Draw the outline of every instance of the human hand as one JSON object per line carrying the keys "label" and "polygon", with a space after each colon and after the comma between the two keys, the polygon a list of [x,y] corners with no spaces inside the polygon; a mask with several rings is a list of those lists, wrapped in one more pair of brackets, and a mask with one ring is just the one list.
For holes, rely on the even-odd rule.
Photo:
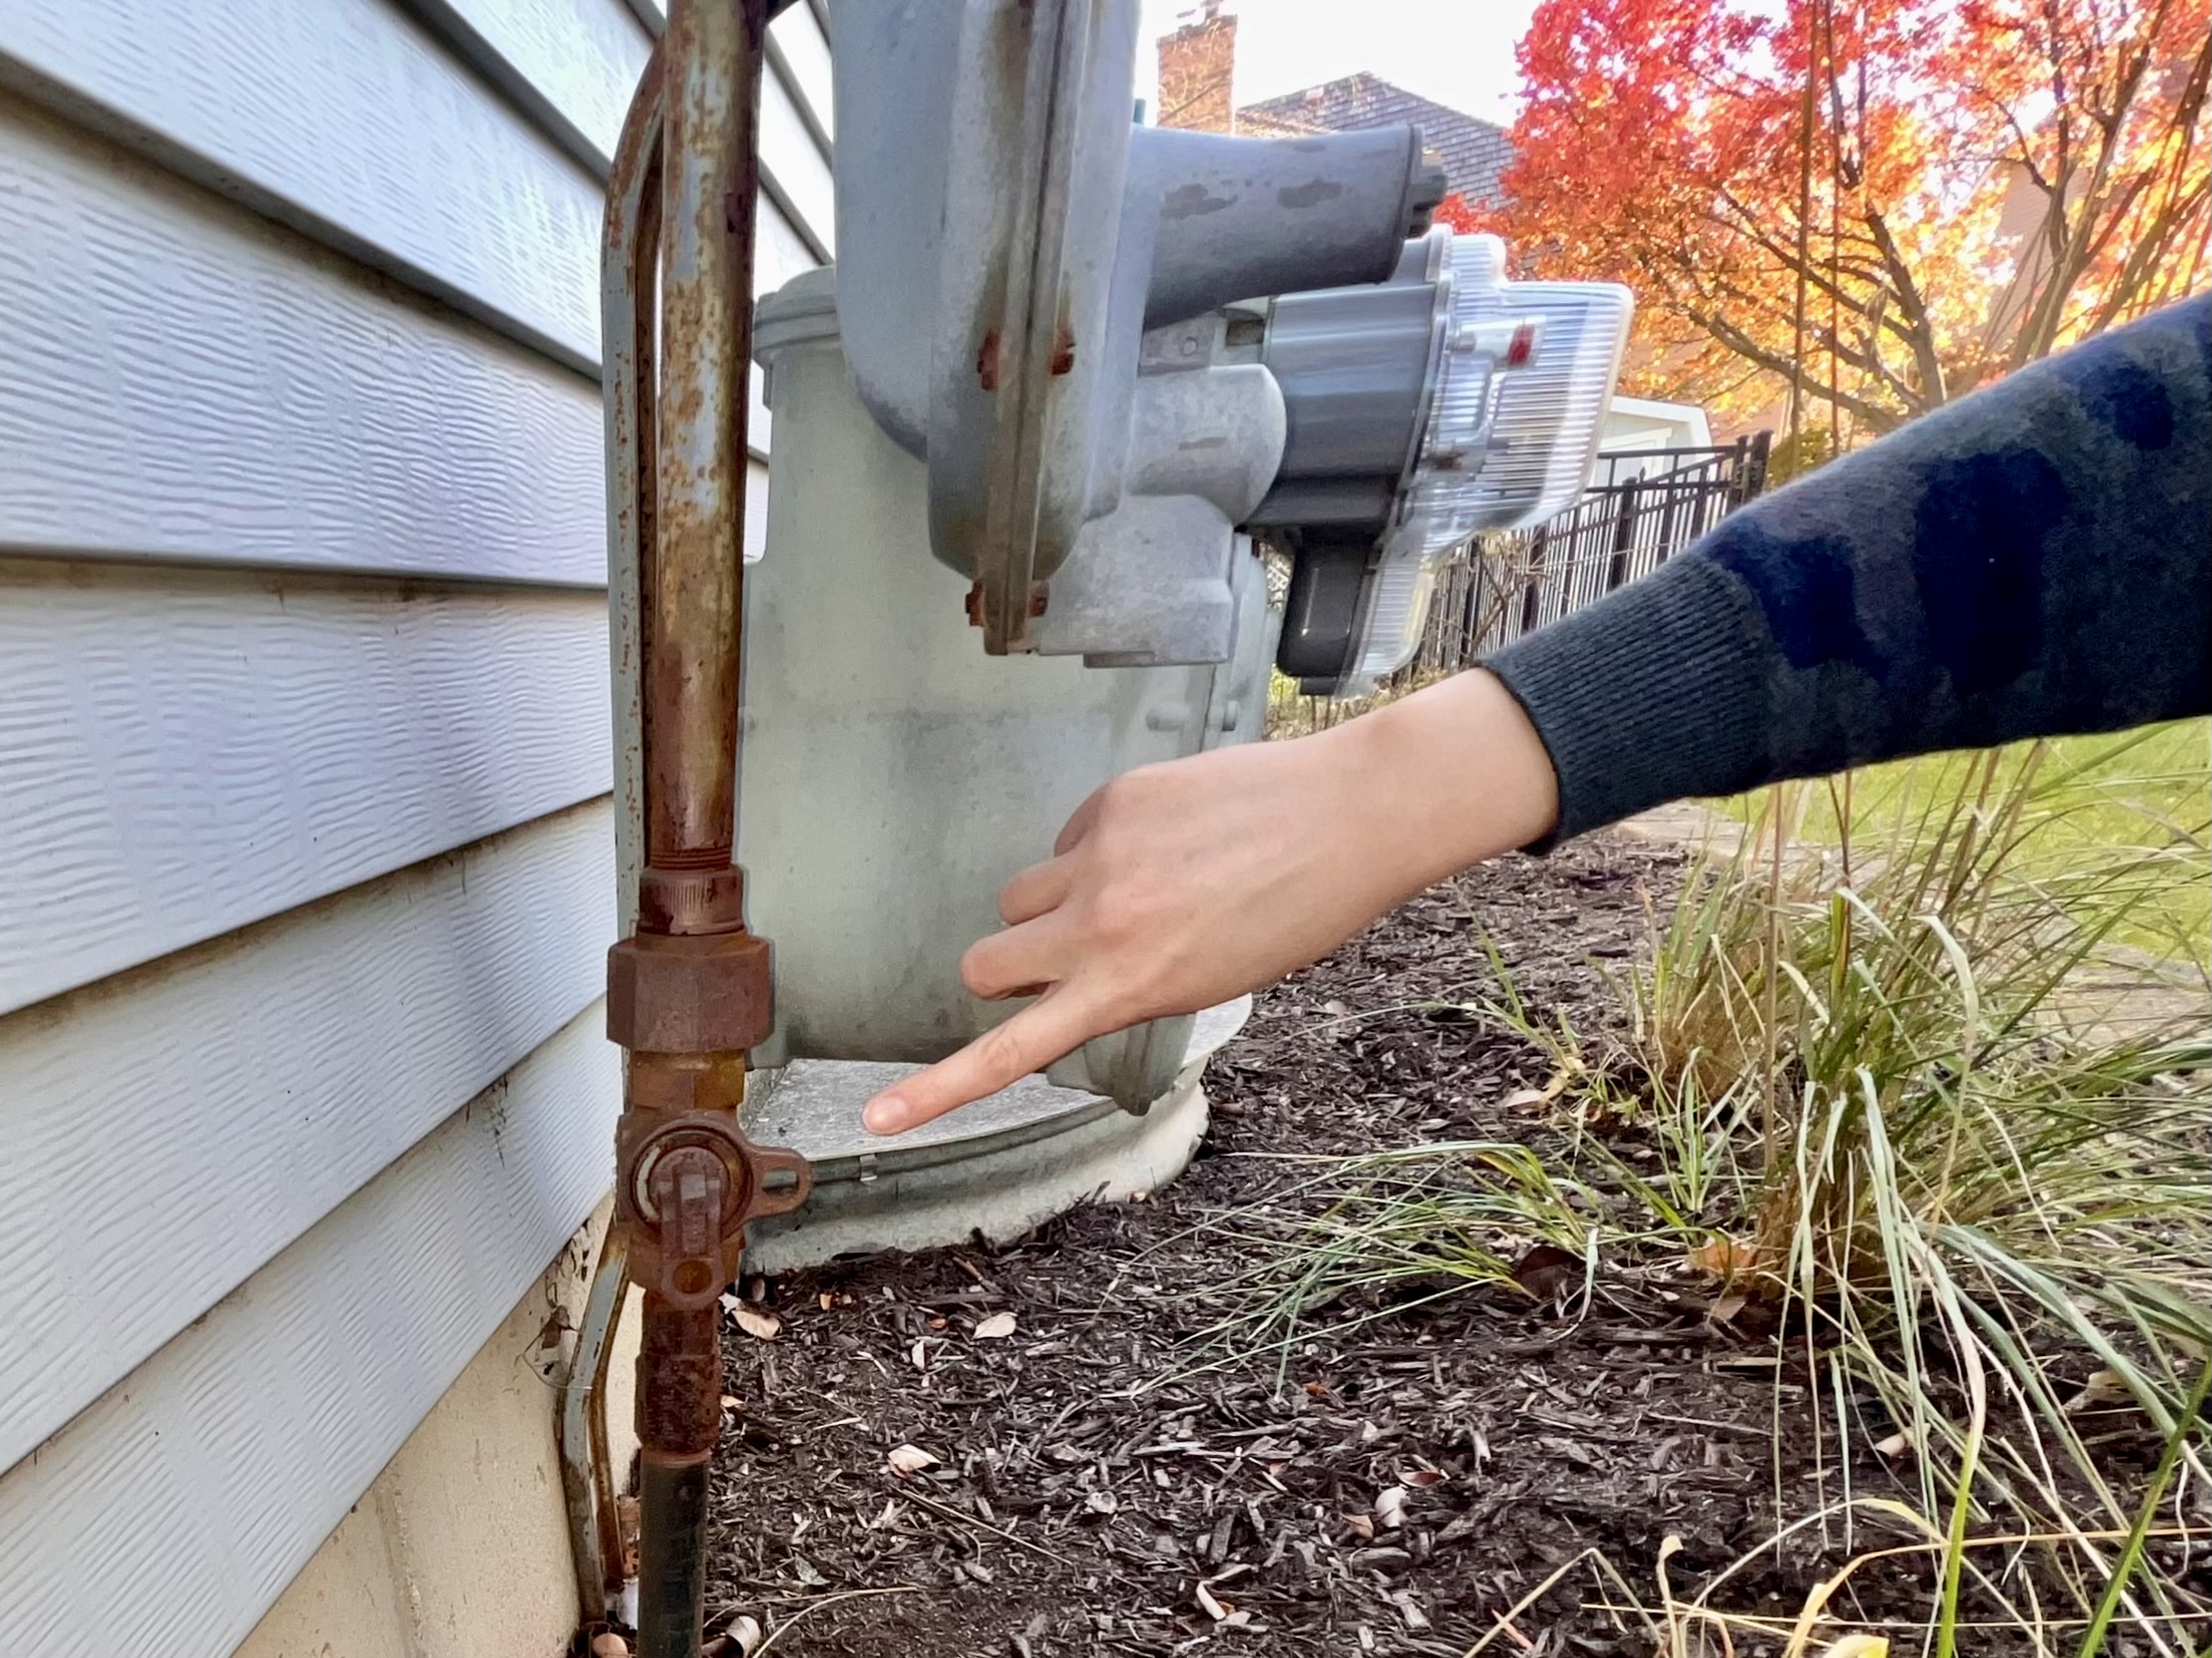
{"label": "human hand", "polygon": [[1004,930],[979,942],[962,958],[962,978],[974,994],[991,999],[1036,994],[1035,1002],[958,1052],[870,1100],[863,1120],[872,1133],[898,1133],[1005,1087],[1098,1036],[1154,1017],[1194,1011],[1262,985],[1317,958],[1406,897],[1465,866],[1538,838],[1556,819],[1556,782],[1541,743],[1517,702],[1494,676],[1479,671],[1459,675],[1329,731],[1293,741],[1238,746],[1126,773],[1095,792],[1062,829],[1050,861],[1020,872],[1001,892]]}

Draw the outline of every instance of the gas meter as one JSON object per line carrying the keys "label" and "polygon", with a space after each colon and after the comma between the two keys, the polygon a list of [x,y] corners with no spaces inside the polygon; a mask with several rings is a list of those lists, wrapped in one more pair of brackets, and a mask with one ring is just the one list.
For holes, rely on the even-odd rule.
{"label": "gas meter", "polygon": [[[1412,127],[1267,140],[1156,130],[1131,123],[1136,0],[834,0],[838,260],[761,301],[756,340],[776,429],[765,557],[748,577],[739,843],[754,926],[776,941],[776,1026],[759,1059],[937,1060],[1009,1013],[966,994],[957,968],[965,947],[998,924],[995,895],[1091,790],[1121,770],[1258,736],[1273,666],[1314,693],[1360,693],[1403,667],[1417,649],[1436,571],[1473,534],[1535,521],[1582,491],[1629,324],[1630,296],[1614,285],[1510,281],[1500,241],[1428,225],[1444,182]],[[1187,1021],[1162,1021],[1094,1043],[1051,1075],[1142,1110],[1180,1066]],[[1289,560],[1288,603],[1270,607],[1265,553]]]}

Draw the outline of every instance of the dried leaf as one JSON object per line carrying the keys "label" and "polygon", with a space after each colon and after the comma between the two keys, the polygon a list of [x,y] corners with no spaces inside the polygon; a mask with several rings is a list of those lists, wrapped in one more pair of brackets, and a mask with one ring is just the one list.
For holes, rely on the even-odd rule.
{"label": "dried leaf", "polygon": [[1914,1448],[1914,1441],[1908,1433],[1899,1431],[1875,1442],[1872,1448],[1878,1456],[1888,1459],[1901,1457]]}
{"label": "dried leaf", "polygon": [[720,1406],[723,1412],[729,1412],[739,1409],[742,1401],[735,1396],[724,1394],[720,1398]]}
{"label": "dried leaf", "polygon": [[892,1450],[887,1457],[887,1462],[892,1471],[902,1476],[911,1474],[938,1465],[939,1459],[929,1452],[909,1443],[902,1443]]}
{"label": "dried leaf", "polygon": [[998,1340],[1009,1338],[1016,1332],[1016,1315],[1011,1311],[1001,1311],[991,1315],[978,1322],[973,1333],[977,1339]]}
{"label": "dried leaf", "polygon": [[1553,1245],[1539,1243],[1528,1249],[1516,1264],[1513,1273],[1516,1282],[1531,1295],[1540,1300],[1550,1300],[1581,1281],[1584,1275],[1583,1263],[1578,1257]]}
{"label": "dried leaf", "polygon": [[1432,1467],[1422,1466],[1398,1471],[1397,1480],[1400,1485],[1413,1489],[1425,1489],[1442,1483],[1447,1476]]}
{"label": "dried leaf", "polygon": [[1110,1491],[1101,1489],[1089,1492],[1085,1499],[1085,1506],[1088,1511],[1109,1517],[1118,1511],[1118,1501]]}
{"label": "dried leaf", "polygon": [[1890,1644],[1887,1637],[1862,1633],[1852,1633],[1844,1636],[1825,1649],[1819,1658],[1888,1658]]}
{"label": "dried leaf", "polygon": [[827,1292],[820,1292],[817,1296],[818,1304],[821,1310],[830,1310],[835,1301],[834,1294]]}
{"label": "dried leaf", "polygon": [[1355,1513],[1345,1516],[1345,1523],[1348,1530],[1363,1541],[1371,1541],[1376,1534],[1375,1522],[1365,1513]]}
{"label": "dried leaf", "polygon": [[1718,1234],[1706,1243],[1695,1246],[1687,1252],[1687,1262],[1696,1271],[1727,1282],[1756,1272],[1760,1263],[1757,1246]]}
{"label": "dried leaf", "polygon": [[747,1334],[763,1341],[776,1339],[782,1329],[782,1319],[777,1315],[739,1300],[732,1309],[732,1316],[739,1328]]}
{"label": "dried leaf", "polygon": [[1732,1293],[1717,1299],[1708,1311],[1708,1318],[1717,1325],[1729,1324],[1747,1305],[1747,1297],[1740,1294]]}
{"label": "dried leaf", "polygon": [[916,1337],[909,1352],[909,1360],[916,1370],[926,1372],[929,1368],[927,1343],[925,1338]]}
{"label": "dried leaf", "polygon": [[1506,1096],[1502,1102],[1503,1108],[1510,1110],[1524,1109],[1546,1103],[1547,1097],[1543,1090],[1531,1088],[1522,1088]]}
{"label": "dried leaf", "polygon": [[2093,1409],[2104,1408],[2129,1401],[2133,1396],[2121,1375],[2108,1368],[2100,1368],[2092,1373],[2077,1392],[2065,1400],[2062,1407],[2070,1415]]}

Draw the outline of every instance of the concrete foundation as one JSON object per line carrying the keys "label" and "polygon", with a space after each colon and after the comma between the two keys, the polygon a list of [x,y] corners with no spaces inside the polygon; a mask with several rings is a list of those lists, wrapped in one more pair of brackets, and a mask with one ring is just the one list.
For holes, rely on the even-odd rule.
{"label": "concrete foundation", "polygon": [[588,1266],[611,1204],[606,1205],[520,1301],[242,1645],[236,1658],[554,1658],[568,1652],[579,1619],[555,1429],[560,1397],[556,1382],[585,1291]]}

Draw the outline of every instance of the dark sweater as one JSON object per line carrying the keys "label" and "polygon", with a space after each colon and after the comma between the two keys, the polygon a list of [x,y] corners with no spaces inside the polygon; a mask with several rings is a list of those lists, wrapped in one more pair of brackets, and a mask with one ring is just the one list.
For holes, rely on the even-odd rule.
{"label": "dark sweater", "polygon": [[1487,663],[1527,709],[1559,775],[1559,840],[1666,801],[1832,772],[1860,763],[2022,738],[2109,730],[2212,710],[2212,294],[2186,301],[2017,373],[1743,508],[1653,575],[1506,648]]}

